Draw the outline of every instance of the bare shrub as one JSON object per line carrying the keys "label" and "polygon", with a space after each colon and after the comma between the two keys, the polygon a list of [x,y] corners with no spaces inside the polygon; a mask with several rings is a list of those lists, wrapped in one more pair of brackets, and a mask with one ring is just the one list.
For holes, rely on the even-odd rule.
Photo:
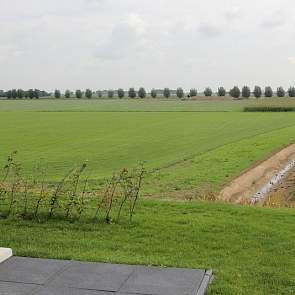
{"label": "bare shrub", "polygon": [[[89,216],[89,211],[95,210],[94,221],[101,220],[107,223],[118,222],[123,214],[123,210],[128,215],[131,222],[138,200],[143,178],[145,173],[144,166],[140,165],[134,169],[129,170],[125,168],[118,173],[114,173],[113,177],[107,182],[106,188],[104,193],[90,191],[87,178],[81,176],[88,165],[85,163],[71,170],[59,181],[54,186],[45,181],[46,169],[39,167],[36,174],[28,177],[22,172],[21,164],[15,160],[16,152],[13,152],[8,158],[3,170],[3,175],[0,181],[0,216],[5,218],[10,217],[25,219],[39,220],[55,218],[72,221],[79,220],[84,212],[88,212],[85,216]],[[96,203],[96,208],[91,207]]]}
{"label": "bare shrub", "polygon": [[100,212],[102,215],[103,220],[107,223],[111,223],[113,219],[112,214],[113,211],[117,212],[116,221],[119,222],[122,212],[124,205],[128,203],[128,210],[129,220],[131,221],[133,216],[136,205],[139,197],[139,193],[141,188],[145,172],[144,166],[142,164],[136,168],[129,171],[129,170],[125,168],[118,173],[115,173],[108,183],[105,191],[102,198],[99,195],[94,218],[94,220],[98,220]]}

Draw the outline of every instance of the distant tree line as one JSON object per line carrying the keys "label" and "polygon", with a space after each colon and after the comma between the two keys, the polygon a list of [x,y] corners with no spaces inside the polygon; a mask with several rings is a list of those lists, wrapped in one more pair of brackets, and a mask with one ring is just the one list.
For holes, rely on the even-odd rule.
{"label": "distant tree line", "polygon": [[[151,89],[150,94],[142,87],[137,90],[135,88],[131,88],[127,91],[121,88],[115,90],[111,89],[102,91],[103,90],[92,91],[91,89],[87,89],[84,91],[78,89],[74,92],[67,90],[63,93],[57,89],[52,93],[36,89],[23,90],[21,89],[14,89],[6,91],[0,90],[0,97],[5,97],[9,99],[17,99],[28,98],[30,99],[44,97],[54,97],[58,99],[62,97],[69,98],[75,98],[80,99],[85,98],[90,99],[95,97],[100,98],[105,97],[112,98],[117,97],[121,99],[125,97],[132,98],[144,98],[148,96],[153,98],[162,97],[168,98],[174,96],[182,99],[186,97],[188,98],[198,96],[198,90],[195,88],[191,88],[189,92],[186,92],[180,87],[175,90],[172,90],[168,88],[160,89]],[[206,88],[199,94],[208,97],[215,95],[222,97],[228,95],[236,99],[243,98],[247,99],[252,96],[256,98],[265,97],[274,97],[272,96],[284,97],[287,95],[290,97],[295,97],[295,87],[290,87],[287,91],[282,87],[278,87],[275,92],[270,86],[266,86],[263,90],[260,86],[255,86],[252,92],[249,86],[243,86],[240,90],[239,86],[235,86],[227,92],[224,87],[219,87],[216,93],[209,87]]]}
{"label": "distant tree line", "polygon": [[22,89],[14,89],[6,91],[0,90],[0,97],[5,97],[9,99],[21,99],[26,98],[33,99],[33,98],[37,99],[41,97],[47,97],[51,94],[43,90],[35,89],[24,90]]}
{"label": "distant tree line", "polygon": [[264,93],[260,86],[255,86],[252,92],[248,86],[243,86],[241,90],[240,91],[239,87],[235,86],[229,92],[230,96],[234,98],[238,98],[242,97],[243,98],[249,98],[252,94],[254,98],[259,98],[263,96],[269,98],[274,97],[272,96],[285,97],[287,93],[289,97],[295,97],[295,87],[290,86],[287,91],[282,87],[281,86],[277,88],[276,93],[273,91],[272,87],[268,86],[267,85],[264,89]]}

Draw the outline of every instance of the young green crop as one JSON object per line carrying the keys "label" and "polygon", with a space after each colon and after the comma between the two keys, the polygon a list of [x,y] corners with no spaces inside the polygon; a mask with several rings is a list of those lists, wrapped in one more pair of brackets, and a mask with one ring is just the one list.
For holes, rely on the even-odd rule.
{"label": "young green crop", "polygon": [[101,183],[104,179],[122,168],[135,166],[141,161],[145,161],[148,172],[146,182],[143,187],[144,191],[148,193],[156,193],[186,189],[194,187],[204,183],[219,186],[231,177],[272,152],[295,139],[295,113],[254,113],[232,112],[1,112],[0,119],[0,124],[5,127],[0,129],[1,145],[0,165],[4,164],[7,154],[14,150],[18,150],[18,156],[23,164],[26,171],[31,171],[37,162],[41,162],[46,168],[49,176],[48,180],[57,180],[75,165],[89,160],[88,178],[97,180]]}

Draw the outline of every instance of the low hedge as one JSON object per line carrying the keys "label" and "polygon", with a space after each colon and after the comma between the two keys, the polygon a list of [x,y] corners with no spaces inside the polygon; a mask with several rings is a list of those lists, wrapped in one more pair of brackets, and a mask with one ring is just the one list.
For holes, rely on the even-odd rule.
{"label": "low hedge", "polygon": [[253,107],[244,107],[244,112],[295,112],[295,107],[287,107],[281,106],[283,107],[277,106],[255,106]]}

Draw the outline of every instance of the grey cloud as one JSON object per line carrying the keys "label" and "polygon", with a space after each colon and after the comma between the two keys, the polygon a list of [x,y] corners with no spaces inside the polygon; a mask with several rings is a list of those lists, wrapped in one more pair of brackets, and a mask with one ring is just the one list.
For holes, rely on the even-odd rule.
{"label": "grey cloud", "polygon": [[202,35],[211,38],[217,37],[222,34],[222,30],[218,26],[207,23],[201,23],[198,27],[198,32]]}
{"label": "grey cloud", "polygon": [[263,21],[261,22],[260,26],[265,29],[273,29],[278,28],[284,25],[285,25],[287,20],[282,12],[279,11],[275,13],[274,14]]}
{"label": "grey cloud", "polygon": [[119,59],[123,58],[130,53],[130,52],[134,47],[137,41],[135,29],[126,24],[122,24],[115,27],[112,32],[110,38],[102,44],[97,46],[95,52],[95,57],[102,59]]}
{"label": "grey cloud", "polygon": [[230,9],[225,11],[224,13],[225,19],[229,22],[233,21],[240,18],[241,16],[241,11],[239,7],[234,7]]}
{"label": "grey cloud", "polygon": [[127,17],[125,21],[118,24],[114,27],[109,37],[97,46],[95,50],[95,57],[102,59],[121,59],[130,56],[135,56],[142,48],[144,41],[145,28],[145,24],[139,16],[132,14]]}
{"label": "grey cloud", "polygon": [[83,0],[86,7],[89,8],[98,8],[102,6],[102,5],[106,3],[106,0]]}
{"label": "grey cloud", "polygon": [[[246,1],[226,0],[185,0],[181,1],[161,0],[154,1],[148,0],[52,0],[48,1],[32,0],[0,0],[2,16],[0,20],[0,66],[6,69],[1,78],[1,87],[6,88],[22,87],[27,88],[34,87],[52,89],[59,87],[84,88],[89,87],[96,88],[99,80],[101,87],[109,88],[124,87],[140,85],[147,87],[159,87],[181,85],[185,88],[197,87],[202,88],[208,85],[215,87],[215,81],[227,87],[240,83],[270,84],[273,80],[277,84],[291,83],[294,75],[294,62],[295,44],[289,36],[293,34],[294,27],[285,25],[292,21],[285,17],[295,14],[294,0],[250,0]],[[273,61],[281,60],[284,66],[284,70],[279,76],[273,67]],[[253,64],[262,65],[263,75],[253,71]],[[117,68],[129,69],[123,74]],[[275,43],[275,51],[268,46]],[[274,30],[280,30],[280,34],[275,34]]]}

